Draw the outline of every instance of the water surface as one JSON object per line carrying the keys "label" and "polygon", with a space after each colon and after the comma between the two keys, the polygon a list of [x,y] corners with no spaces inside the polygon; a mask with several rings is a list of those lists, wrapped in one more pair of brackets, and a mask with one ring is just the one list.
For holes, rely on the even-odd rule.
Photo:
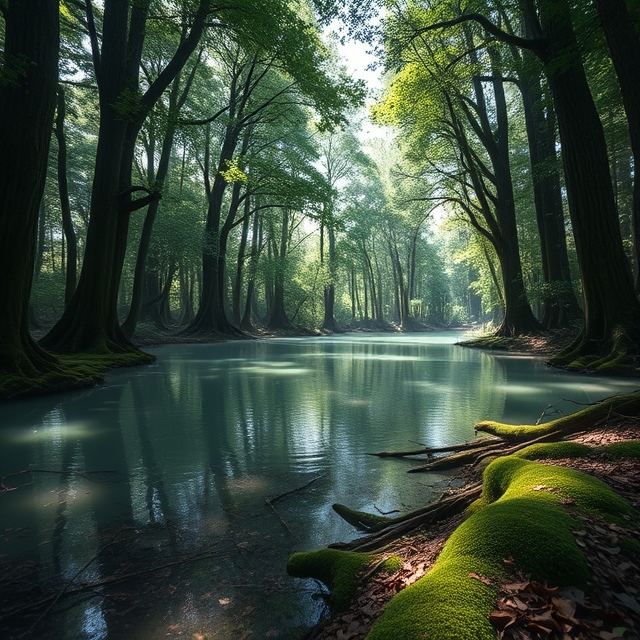
{"label": "water surface", "polygon": [[[529,423],[579,409],[580,404],[636,388],[636,382],[573,375],[546,367],[540,359],[490,354],[453,345],[460,335],[445,333],[402,336],[383,334],[171,346],[152,350],[159,358],[153,365],[110,373],[106,384],[92,390],[6,404],[0,407],[0,475],[9,491],[0,492],[0,637],[44,636],[63,640],[299,637],[321,615],[324,605],[315,583],[291,580],[283,573],[287,556],[294,550],[310,549],[355,537],[356,532],[330,510],[335,501],[363,510],[408,510],[426,504],[451,481],[451,476],[405,474],[414,463],[404,460],[383,460],[365,455],[371,451],[448,445],[474,438],[473,424],[484,418]],[[47,614],[1,618],[15,595],[32,601],[57,599]],[[296,489],[274,502],[275,512],[264,501]],[[125,582],[111,579],[134,573],[140,575]],[[34,473],[8,476],[32,468]]]}

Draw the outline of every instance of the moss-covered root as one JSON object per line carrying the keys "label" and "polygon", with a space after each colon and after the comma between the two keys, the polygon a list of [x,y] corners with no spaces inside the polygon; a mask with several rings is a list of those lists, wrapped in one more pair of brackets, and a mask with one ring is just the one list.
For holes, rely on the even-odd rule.
{"label": "moss-covered root", "polygon": [[629,329],[619,326],[613,329],[611,338],[604,342],[590,340],[582,333],[575,341],[556,356],[549,360],[549,364],[571,371],[582,372],[586,371],[609,375],[638,375],[638,342],[639,332],[637,326]]}
{"label": "moss-covered root", "polygon": [[366,640],[418,640],[424,638],[443,640],[494,640],[497,636],[488,619],[495,602],[497,579],[506,575],[505,559],[535,580],[561,586],[572,585],[584,589],[589,576],[586,561],[571,532],[578,524],[565,512],[564,504],[585,512],[595,512],[613,521],[623,518],[637,519],[638,514],[624,500],[595,478],[573,470],[536,463],[511,456],[495,460],[485,470],[482,498],[474,504],[473,513],[450,537],[433,569],[424,577],[393,598],[368,635]]}
{"label": "moss-covered root", "polygon": [[594,426],[602,420],[612,416],[632,417],[640,414],[640,391],[632,393],[608,398],[573,414],[556,419],[541,425],[511,425],[490,421],[484,421],[475,425],[475,430],[497,436],[509,441],[517,441],[531,439],[555,432],[562,434],[570,434]]}
{"label": "moss-covered root", "polygon": [[331,593],[331,604],[336,611],[343,611],[349,607],[357,586],[359,574],[367,567],[378,562],[376,569],[390,573],[394,573],[402,567],[402,561],[397,555],[384,559],[377,555],[366,553],[356,553],[331,549],[320,549],[312,552],[301,552],[293,554],[289,559],[286,566],[287,573],[293,577],[318,579],[325,584]]}
{"label": "moss-covered root", "polygon": [[342,504],[336,503],[331,506],[335,512],[347,522],[361,531],[370,531],[378,529],[394,522],[396,519],[354,510]]}

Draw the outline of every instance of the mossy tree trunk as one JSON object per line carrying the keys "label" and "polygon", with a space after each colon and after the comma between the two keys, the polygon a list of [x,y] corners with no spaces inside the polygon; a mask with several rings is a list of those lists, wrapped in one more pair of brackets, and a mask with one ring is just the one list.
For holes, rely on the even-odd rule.
{"label": "mossy tree trunk", "polygon": [[11,0],[4,14],[5,32],[2,73],[4,82],[0,84],[0,261],[0,294],[5,306],[0,316],[0,372],[34,377],[50,369],[54,360],[32,341],[28,326],[28,309],[35,263],[39,213],[46,177],[48,155],[55,111],[58,73],[59,23],[57,0]]}

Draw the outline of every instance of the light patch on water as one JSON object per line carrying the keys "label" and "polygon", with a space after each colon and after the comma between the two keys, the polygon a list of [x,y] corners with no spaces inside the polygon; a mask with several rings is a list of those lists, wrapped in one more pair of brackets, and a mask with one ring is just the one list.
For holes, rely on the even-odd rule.
{"label": "light patch on water", "polygon": [[294,367],[290,368],[283,368],[263,366],[250,365],[245,367],[241,367],[237,370],[244,373],[251,373],[269,376],[295,376],[308,374],[311,370],[304,368],[298,368]]}
{"label": "light patch on water", "polygon": [[229,488],[235,491],[248,492],[263,492],[270,487],[270,482],[265,476],[247,476],[249,477],[235,478],[228,480],[227,484]]}
{"label": "light patch on water", "polygon": [[107,626],[102,609],[102,606],[98,605],[90,605],[85,608],[83,615],[82,630],[87,640],[103,640],[107,635]]}
{"label": "light patch on water", "polygon": [[354,399],[347,399],[343,400],[343,404],[347,405],[348,406],[368,406],[371,404],[371,400],[352,398]]}
{"label": "light patch on water", "polygon": [[4,433],[12,441],[17,444],[22,444],[56,442],[60,442],[66,440],[75,440],[92,438],[102,435],[102,430],[96,428],[89,422],[75,422],[64,424],[58,424],[51,426],[40,426],[27,430],[15,430]]}
{"label": "light patch on water", "polygon": [[511,394],[522,395],[534,395],[540,393],[540,387],[537,385],[526,386],[524,385],[516,385],[509,384],[505,385],[496,385],[494,388],[497,390],[503,391]]}
{"label": "light patch on water", "polygon": [[[601,384],[579,381],[571,383],[554,383],[552,388],[566,390],[572,392],[599,393],[609,393],[612,395],[616,395],[620,393],[620,385],[625,383],[617,381],[615,387],[602,383]],[[637,381],[629,381],[628,385],[630,389],[637,389]]]}

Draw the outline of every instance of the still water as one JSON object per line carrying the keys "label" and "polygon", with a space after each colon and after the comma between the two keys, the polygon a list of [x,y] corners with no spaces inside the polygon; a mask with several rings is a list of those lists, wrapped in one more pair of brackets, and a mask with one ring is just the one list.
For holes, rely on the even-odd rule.
{"label": "still water", "polygon": [[[454,346],[458,333],[399,335],[382,334],[171,346],[151,350],[159,357],[154,365],[111,373],[103,386],[85,391],[5,404],[0,414],[0,636],[70,640],[186,638],[209,639],[297,638],[317,620],[325,607],[316,583],[290,580],[283,571],[289,553],[356,537],[356,532],[331,511],[336,501],[360,510],[403,511],[423,506],[445,488],[453,476],[404,473],[414,462],[367,457],[366,452],[454,444],[473,438],[473,424],[482,419],[532,423],[546,412],[549,419],[581,408],[577,405],[636,388],[634,381],[578,376],[547,368],[540,359],[490,354]],[[10,616],[10,611],[40,600],[44,607]],[[273,511],[264,500],[277,497]]]}

